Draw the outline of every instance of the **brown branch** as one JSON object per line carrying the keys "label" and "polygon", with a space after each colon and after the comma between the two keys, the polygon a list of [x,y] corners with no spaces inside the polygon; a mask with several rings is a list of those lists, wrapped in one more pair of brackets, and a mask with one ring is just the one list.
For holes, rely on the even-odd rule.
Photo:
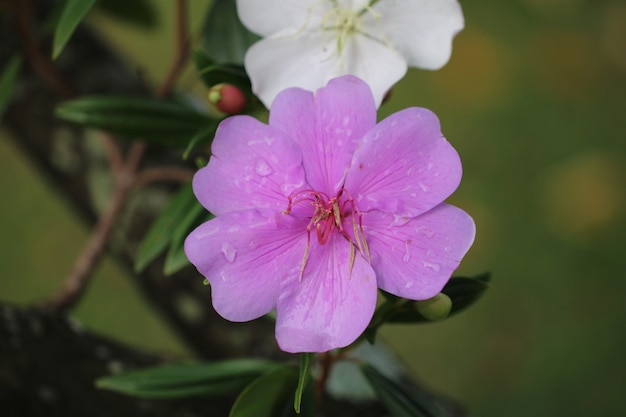
{"label": "brown branch", "polygon": [[[134,185],[150,179],[156,173],[149,171],[142,180],[139,174],[139,168],[146,149],[146,143],[135,141],[132,145],[116,176],[115,187],[111,202],[109,206],[96,225],[87,244],[77,260],[60,293],[47,304],[48,307],[58,310],[68,309],[75,305],[86,288],[95,269],[102,257],[109,241],[113,229],[121,213],[130,190]],[[157,96],[163,97],[169,94],[185,63],[188,55],[186,5],[186,0],[178,0],[176,9],[177,43],[177,56],[166,78],[157,92]],[[115,158],[112,162],[116,162]]]}
{"label": "brown branch", "polygon": [[169,94],[175,82],[184,68],[189,54],[189,47],[187,31],[188,24],[187,21],[187,0],[178,0],[176,3],[176,39],[177,55],[164,81],[156,93],[158,97],[163,97]]}
{"label": "brown branch", "polygon": [[185,168],[173,167],[159,167],[155,168],[149,168],[139,172],[135,179],[134,187],[139,188],[157,182],[173,182],[184,183],[191,180],[194,174],[194,171]]}
{"label": "brown branch", "polygon": [[67,99],[77,96],[74,88],[70,85],[48,56],[42,52],[39,40],[33,33],[34,23],[32,18],[33,14],[32,0],[11,0],[10,4],[16,15],[15,23],[17,31],[22,42],[23,51],[31,65],[43,80],[61,97]]}

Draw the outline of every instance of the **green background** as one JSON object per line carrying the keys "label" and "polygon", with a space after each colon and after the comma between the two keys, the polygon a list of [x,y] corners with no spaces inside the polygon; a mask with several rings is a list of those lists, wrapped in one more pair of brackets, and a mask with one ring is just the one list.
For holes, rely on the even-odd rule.
{"label": "green background", "polygon": [[[439,115],[445,135],[460,153],[464,166],[464,182],[450,201],[471,213],[477,222],[477,239],[458,273],[472,275],[490,270],[494,280],[485,298],[465,313],[442,323],[419,326],[395,326],[382,331],[387,340],[422,381],[464,403],[475,416],[623,416],[626,405],[626,309],[623,304],[626,285],[626,1],[579,0],[534,0],[500,1],[476,0],[462,2],[467,26],[455,40],[452,59],[444,69],[434,72],[413,70],[395,87],[391,100],[381,108],[381,117],[408,106],[427,106]],[[26,304],[53,294],[60,286],[88,234],[47,181],[39,175],[8,140],[6,131],[0,131],[0,188],[4,195],[0,210],[0,300]],[[186,350],[150,310],[126,277],[111,261],[102,265],[75,314],[89,328],[146,349],[186,355]],[[94,13],[88,22],[120,48],[127,61],[155,84],[162,80],[174,54],[171,2],[162,0],[158,4],[162,26],[157,30],[139,30]],[[205,4],[193,1],[190,16],[195,34],[199,30]],[[187,71],[179,87],[204,93],[192,71]]]}

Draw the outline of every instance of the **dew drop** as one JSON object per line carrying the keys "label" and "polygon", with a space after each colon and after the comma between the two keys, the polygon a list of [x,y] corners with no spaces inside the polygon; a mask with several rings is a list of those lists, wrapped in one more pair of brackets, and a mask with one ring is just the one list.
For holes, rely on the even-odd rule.
{"label": "dew drop", "polygon": [[432,238],[435,234],[435,231],[432,229],[428,227],[424,226],[416,228],[416,232],[425,236],[428,238]]}
{"label": "dew drop", "polygon": [[236,248],[231,244],[227,242],[224,242],[221,246],[221,251],[224,258],[228,263],[232,263],[234,262],[236,258],[237,252]]}
{"label": "dew drop", "polygon": [[268,163],[264,160],[259,158],[256,163],[256,165],[255,170],[257,174],[264,177],[269,175],[273,173],[273,170]]}
{"label": "dew drop", "polygon": [[418,182],[419,187],[425,192],[429,191],[430,188],[428,186],[421,182]]}
{"label": "dew drop", "polygon": [[343,125],[343,126],[347,126],[350,122],[350,118],[348,116],[344,116],[342,121]]}
{"label": "dew drop", "polygon": [[425,261],[423,261],[423,263],[424,267],[425,267],[432,270],[436,272],[439,272],[440,270],[440,265],[438,264]]}
{"label": "dew drop", "polygon": [[410,197],[415,198],[417,197],[417,194],[415,193],[410,193]]}
{"label": "dew drop", "polygon": [[403,262],[407,263],[409,262],[411,257],[409,249],[409,245],[406,241],[405,244],[405,253],[402,259],[403,261]]}

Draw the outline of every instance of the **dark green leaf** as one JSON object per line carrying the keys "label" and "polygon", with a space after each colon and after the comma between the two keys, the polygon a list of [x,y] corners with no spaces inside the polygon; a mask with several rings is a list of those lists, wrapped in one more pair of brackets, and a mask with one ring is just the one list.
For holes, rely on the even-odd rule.
{"label": "dark green leaf", "polygon": [[299,373],[297,368],[290,366],[282,366],[271,371],[256,380],[247,387],[240,395],[237,399],[231,410],[230,417],[278,417],[290,412],[285,409],[286,405],[292,414],[296,412],[293,409],[293,397],[298,381],[298,377]]}
{"label": "dark green leaf", "polygon": [[294,406],[294,410],[299,414],[301,410],[302,396],[306,385],[309,381],[310,369],[311,363],[316,354],[313,353],[303,353],[299,356],[301,357],[298,384],[295,395]]}
{"label": "dark green leaf", "polygon": [[16,85],[22,60],[21,56],[15,54],[6,65],[0,76],[0,120],[4,113],[4,112],[10,101],[14,89]]}
{"label": "dark green leaf", "polygon": [[58,117],[87,127],[96,128],[104,130],[133,139],[142,139],[154,144],[185,146],[191,138],[200,130],[216,124],[218,122],[194,110],[180,104],[138,97],[110,96],[91,96],[62,103],[57,108],[56,113]]}
{"label": "dark green leaf", "polygon": [[447,417],[451,416],[441,404],[432,396],[419,391],[412,386],[407,384],[400,384],[388,378],[379,372],[373,367],[367,364],[363,364],[360,369],[374,390],[378,399],[391,415],[395,417]]}
{"label": "dark green leaf", "polygon": [[252,381],[277,366],[272,362],[263,360],[243,359],[211,363],[190,363],[172,364],[134,371],[119,375],[110,376],[98,379],[95,383],[97,387],[143,398],[180,398],[194,396],[220,396],[237,392],[243,389]]}
{"label": "dark green leaf", "polygon": [[[377,331],[383,323],[424,323],[432,321],[420,314],[418,307],[418,302],[411,300],[401,298],[381,291],[386,300],[376,311],[369,325],[364,334],[365,338],[371,343],[374,343]],[[485,273],[474,278],[460,277],[452,277],[441,292],[450,298],[452,305],[448,317],[453,315],[467,308],[480,298],[488,286],[490,279],[489,273]]]}
{"label": "dark green leaf", "polygon": [[218,63],[243,64],[243,59],[248,47],[260,38],[243,26],[238,17],[237,13],[235,0],[214,0],[212,5],[209,9],[202,28],[202,44],[204,49],[213,60]]}
{"label": "dark green leaf", "polygon": [[98,0],[67,0],[64,5],[58,22],[55,29],[53,41],[53,52],[52,56],[55,60],[66,45],[76,28],[95,4]]}
{"label": "dark green leaf", "polygon": [[188,158],[190,153],[196,148],[205,145],[209,143],[213,140],[218,124],[216,123],[199,130],[190,140],[182,156],[185,161]]}
{"label": "dark green leaf", "polygon": [[[459,277],[455,277],[450,280],[443,289],[442,292],[448,296],[452,302],[452,306],[449,317],[467,308],[480,298],[488,287],[488,281],[484,281],[482,276],[475,278]],[[402,300],[396,304],[396,308],[393,314],[386,321],[390,323],[411,323],[428,322],[431,321],[421,315],[418,311],[416,302],[406,300]]]}
{"label": "dark green leaf", "polygon": [[247,95],[251,95],[251,83],[243,66],[239,65],[223,63],[219,64],[209,57],[205,51],[197,48],[193,55],[196,68],[200,77],[207,87],[211,87],[218,84],[225,83],[234,85],[241,89]]}
{"label": "dark green leaf", "polygon": [[191,183],[182,187],[164,209],[149,230],[139,247],[135,259],[135,271],[140,272],[160,254],[166,249],[172,240],[174,233],[190,211],[197,207],[198,203],[193,193]]}
{"label": "dark green leaf", "polygon": [[157,16],[154,10],[153,3],[145,0],[99,0],[98,9],[109,14],[114,17],[128,22],[135,25],[146,28],[154,28],[157,24]]}
{"label": "dark green leaf", "polygon": [[168,276],[173,274],[190,264],[190,263],[184,251],[184,242],[186,238],[193,229],[203,222],[209,220],[215,216],[207,215],[206,209],[196,201],[196,204],[190,209],[186,215],[180,222],[173,233],[172,240],[166,258],[164,268],[164,274]]}

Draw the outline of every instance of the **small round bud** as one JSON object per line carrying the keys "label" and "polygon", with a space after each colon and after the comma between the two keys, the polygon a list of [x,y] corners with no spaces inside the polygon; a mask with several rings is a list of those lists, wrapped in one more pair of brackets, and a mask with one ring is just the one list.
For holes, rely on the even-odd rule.
{"label": "small round bud", "polygon": [[237,114],[242,112],[246,108],[247,102],[246,97],[240,89],[233,85],[224,83],[222,84],[218,84],[210,88],[208,92],[208,102],[212,105],[220,112],[228,114]]}
{"label": "small round bud", "polygon": [[445,293],[440,293],[432,298],[425,300],[417,301],[417,309],[420,314],[430,321],[437,321],[446,318],[450,313],[452,306],[452,301]]}

